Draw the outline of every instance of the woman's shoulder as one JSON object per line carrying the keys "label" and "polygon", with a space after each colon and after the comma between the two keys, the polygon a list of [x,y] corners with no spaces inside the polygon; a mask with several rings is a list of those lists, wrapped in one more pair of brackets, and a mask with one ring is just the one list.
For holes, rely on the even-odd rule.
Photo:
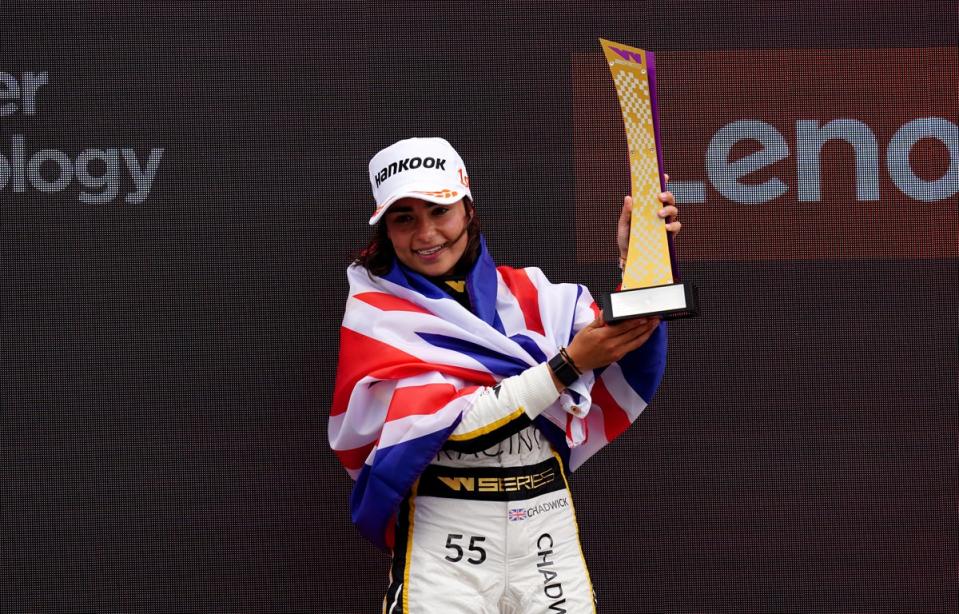
{"label": "woman's shoulder", "polygon": [[520,267],[513,267],[505,265],[503,266],[497,266],[497,270],[501,276],[506,280],[518,278],[526,278],[531,282],[538,285],[553,285],[555,286],[568,285],[578,286],[582,284],[563,282],[555,282],[550,280],[542,269],[536,266]]}
{"label": "woman's shoulder", "polygon": [[507,266],[498,266],[497,270],[501,280],[514,294],[518,291],[534,291],[541,296],[541,299],[549,297],[559,300],[566,300],[583,295],[589,295],[589,290],[583,284],[562,282],[554,282],[549,279],[543,270],[535,266],[519,268]]}
{"label": "woman's shoulder", "polygon": [[524,285],[531,284],[537,287],[551,285],[551,283],[542,270],[538,267],[523,267],[519,268],[506,265],[496,267],[501,280],[511,287],[515,285]]}
{"label": "woman's shoulder", "polygon": [[533,266],[527,267],[515,267],[507,265],[498,265],[496,269],[503,277],[514,275],[525,275],[538,278],[546,279],[546,277],[542,270],[538,267]]}

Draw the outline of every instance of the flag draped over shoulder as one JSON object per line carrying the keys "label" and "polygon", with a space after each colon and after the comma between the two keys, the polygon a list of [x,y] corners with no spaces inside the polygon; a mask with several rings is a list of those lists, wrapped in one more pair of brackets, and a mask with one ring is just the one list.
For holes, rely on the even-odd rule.
{"label": "flag draped over shoulder", "polygon": [[[329,426],[330,444],[348,473],[356,480],[351,500],[352,519],[362,534],[380,548],[392,548],[392,521],[398,507],[424,468],[431,462],[483,388],[546,361],[596,317],[597,307],[585,286],[550,283],[538,268],[515,269],[495,266],[483,242],[479,258],[466,279],[475,315],[418,273],[397,264],[384,276],[371,276],[366,269],[355,264],[348,269],[350,289],[341,330],[339,360]],[[625,430],[646,406],[660,383],[665,366],[666,348],[665,324],[660,326],[642,347],[601,371],[587,372],[534,421],[572,471]]]}

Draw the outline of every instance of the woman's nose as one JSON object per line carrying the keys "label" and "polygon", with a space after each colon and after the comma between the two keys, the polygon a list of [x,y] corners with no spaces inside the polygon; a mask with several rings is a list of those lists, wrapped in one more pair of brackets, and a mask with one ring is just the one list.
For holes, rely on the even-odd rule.
{"label": "woman's nose", "polygon": [[429,218],[427,217],[418,221],[415,230],[416,238],[427,238],[432,237],[435,231],[435,223]]}

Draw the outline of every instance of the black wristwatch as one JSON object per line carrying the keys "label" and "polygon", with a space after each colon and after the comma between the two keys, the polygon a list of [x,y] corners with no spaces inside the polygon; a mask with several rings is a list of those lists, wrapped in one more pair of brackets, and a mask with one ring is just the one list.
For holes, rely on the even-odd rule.
{"label": "black wristwatch", "polygon": [[556,377],[564,387],[568,387],[579,378],[579,374],[575,368],[567,361],[561,353],[557,353],[553,358],[549,360],[548,365]]}

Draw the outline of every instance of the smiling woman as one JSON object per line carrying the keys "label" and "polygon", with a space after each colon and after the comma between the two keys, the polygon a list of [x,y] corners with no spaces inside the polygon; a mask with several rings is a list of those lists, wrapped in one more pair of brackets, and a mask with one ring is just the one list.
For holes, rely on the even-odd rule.
{"label": "smiling woman", "polygon": [[[404,139],[376,154],[368,167],[375,204],[372,239],[348,272],[350,290],[341,331],[340,354],[329,427],[330,444],[356,483],[351,501],[353,520],[364,537],[392,553],[391,579],[384,603],[385,612],[454,611],[461,612],[594,611],[592,588],[582,551],[566,475],[627,428],[649,402],[661,379],[665,362],[665,330],[655,317],[606,326],[585,286],[550,283],[538,268],[496,267],[484,245],[463,160],[445,139]],[[663,193],[661,218],[675,217],[672,195]],[[620,234],[629,235],[629,198],[620,217]],[[665,227],[675,233],[680,224],[673,222]]]}
{"label": "smiling woman", "polygon": [[466,209],[463,200],[447,205],[429,202],[414,198],[404,198],[394,203],[385,215],[387,235],[394,248],[397,259],[404,265],[417,272],[432,277],[450,274],[465,252],[468,240],[466,235],[471,215]]}
{"label": "smiling woman", "polygon": [[[463,160],[444,139],[406,139],[382,151],[370,161],[370,180],[377,205],[369,224],[376,225],[370,241],[356,261],[374,275],[385,275],[396,260],[415,271],[430,276],[450,274],[454,268],[463,269],[476,261],[480,246],[480,230],[478,217],[474,213],[468,178]],[[465,225],[435,245],[421,242],[437,240],[437,230],[448,233],[454,227],[462,225],[465,218]],[[451,254],[431,254],[429,248],[449,247],[459,256],[454,259]],[[418,269],[415,262],[420,262],[429,268]],[[451,265],[443,271],[438,263]],[[421,252],[414,258],[413,249]],[[463,242],[460,237],[465,231],[466,238]]]}
{"label": "smiling woman", "polygon": [[[376,225],[369,243],[361,252],[357,262],[373,274],[384,276],[398,258],[402,264],[428,276],[446,275],[462,271],[467,264],[475,262],[480,247],[480,226],[471,201],[467,197],[448,205],[434,203],[420,199],[404,198],[392,205],[381,223]],[[426,207],[435,222],[434,227],[447,230],[450,223],[458,224],[465,217],[465,225],[449,243],[458,256],[450,267],[441,273],[436,273],[434,268],[422,270],[416,268],[412,255],[401,255],[404,234],[419,235],[428,229],[422,226],[428,211],[421,210]],[[414,224],[414,211],[417,207],[421,213],[419,221]],[[451,210],[460,209],[462,214],[450,215]],[[404,217],[397,219],[401,212]],[[444,263],[450,259],[443,257]],[[405,246],[411,247],[408,241]]]}

